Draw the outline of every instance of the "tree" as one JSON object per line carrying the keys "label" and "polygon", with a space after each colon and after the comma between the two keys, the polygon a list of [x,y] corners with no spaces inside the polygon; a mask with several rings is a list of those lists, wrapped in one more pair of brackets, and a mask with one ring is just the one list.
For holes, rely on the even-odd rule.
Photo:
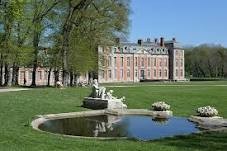
{"label": "tree", "polygon": [[0,80],[0,85],[2,85],[3,68],[4,66],[4,77],[5,81],[4,84],[6,87],[9,83],[9,75],[10,71],[9,71],[12,58],[10,58],[13,54],[13,53],[16,48],[12,43],[12,35],[13,27],[16,19],[17,20],[21,15],[21,7],[24,1],[22,0],[13,0],[9,1],[3,1],[1,10],[1,14],[2,14],[0,19],[3,26],[3,33],[1,36],[0,44],[1,48],[0,52],[1,52],[0,57],[1,61],[0,64],[1,69],[0,76],[1,82]]}
{"label": "tree", "polygon": [[31,3],[33,11],[33,17],[32,22],[33,28],[32,26],[33,36],[33,41],[32,39],[34,52],[33,64],[32,81],[31,87],[32,86],[36,86],[36,70],[38,66],[38,59],[39,45],[42,32],[43,31],[45,30],[46,26],[44,26],[43,22],[46,17],[48,17],[49,14],[53,9],[59,2],[60,0],[47,1],[45,0],[32,0]]}
{"label": "tree", "polygon": [[[87,60],[91,65],[98,64],[94,62],[97,61],[97,55],[92,55],[96,52],[98,44],[109,44],[117,32],[121,32],[126,31],[128,23],[129,4],[127,0],[101,0],[97,1],[93,0],[82,0],[78,1],[69,0],[68,3],[66,19],[63,25],[62,32],[63,42],[62,40],[63,72],[63,83],[66,87],[69,83],[68,82],[70,70],[78,71],[82,64],[79,64],[68,57],[73,55],[76,59],[75,55],[81,56],[83,59],[83,63]],[[94,56],[93,58],[93,63],[89,57],[87,56]],[[85,59],[81,53],[83,53],[87,59]],[[91,55],[85,55],[89,53]],[[85,66],[89,68],[89,66]]]}
{"label": "tree", "polygon": [[226,64],[226,57],[227,49],[219,45],[212,45],[204,44],[197,47],[186,49],[185,56],[186,64],[185,68],[187,73],[194,76],[195,77],[211,77],[222,78],[226,76],[226,70],[225,72]]}

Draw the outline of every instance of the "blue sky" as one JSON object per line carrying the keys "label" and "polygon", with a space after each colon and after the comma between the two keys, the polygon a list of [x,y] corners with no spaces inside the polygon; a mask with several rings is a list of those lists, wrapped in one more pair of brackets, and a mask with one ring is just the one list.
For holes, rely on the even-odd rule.
{"label": "blue sky", "polygon": [[130,16],[131,24],[129,30],[129,41],[135,42],[139,38],[145,39],[149,37],[152,39],[158,37],[158,38],[162,36],[166,39],[171,39],[172,37],[176,37],[177,41],[181,42],[184,45],[198,45],[204,43],[209,43],[220,44],[227,47],[227,0],[131,0],[131,6],[132,12]]}

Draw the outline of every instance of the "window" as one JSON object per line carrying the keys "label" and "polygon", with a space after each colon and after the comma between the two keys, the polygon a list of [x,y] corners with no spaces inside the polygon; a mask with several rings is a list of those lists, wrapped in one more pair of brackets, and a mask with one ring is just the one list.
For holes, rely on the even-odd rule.
{"label": "window", "polygon": [[135,66],[138,66],[137,59],[137,57],[135,57]]}
{"label": "window", "polygon": [[123,69],[121,69],[121,78],[122,80],[124,76]]}
{"label": "window", "polygon": [[162,72],[160,68],[159,73],[159,77],[162,77]]}
{"label": "window", "polygon": [[111,70],[108,70],[108,77],[111,78],[112,78],[112,75]]}
{"label": "window", "polygon": [[159,59],[159,65],[162,66],[162,59]]}
{"label": "window", "polygon": [[178,59],[176,59],[176,66],[178,66]]}
{"label": "window", "polygon": [[117,69],[115,69],[114,72],[114,79],[118,78],[117,77]]}
{"label": "window", "polygon": [[118,58],[114,57],[114,65],[116,68],[117,64],[117,59]]}
{"label": "window", "polygon": [[156,58],[154,58],[154,66],[156,66]]}
{"label": "window", "polygon": [[150,70],[148,70],[148,76],[150,79]]}
{"label": "window", "polygon": [[127,66],[130,66],[130,57],[127,57]]}
{"label": "window", "polygon": [[127,77],[130,78],[130,70],[128,68],[127,73]]}
{"label": "window", "polygon": [[165,59],[165,65],[167,68],[168,64],[167,59]]}
{"label": "window", "polygon": [[20,74],[21,81],[22,80],[26,79],[25,78],[25,71],[21,71]]}
{"label": "window", "polygon": [[48,73],[50,73],[46,70],[44,73],[45,80],[46,79],[48,79]]}
{"label": "window", "polygon": [[164,73],[166,78],[168,75],[167,70],[166,68],[164,72],[166,73]]}
{"label": "window", "polygon": [[183,77],[183,70],[181,68],[180,72],[180,76]]}
{"label": "window", "polygon": [[121,57],[121,67],[123,67],[124,63],[124,59],[125,58]]}
{"label": "window", "polygon": [[156,69],[154,69],[154,77],[156,77]]}
{"label": "window", "polygon": [[183,67],[183,59],[181,59],[181,67]]}
{"label": "window", "polygon": [[117,52],[117,48],[115,46],[114,50],[115,54]]}
{"label": "window", "polygon": [[32,71],[29,71],[29,79],[32,79]]}
{"label": "window", "polygon": [[120,52],[123,53],[123,48],[120,48]]}
{"label": "window", "polygon": [[179,50],[177,55],[180,56],[181,56],[181,51]]}
{"label": "window", "polygon": [[106,60],[104,56],[102,56],[101,59],[101,65],[104,66],[105,66]]}
{"label": "window", "polygon": [[141,66],[144,67],[144,58],[142,58],[141,61]]}
{"label": "window", "polygon": [[41,80],[42,80],[42,72],[40,71],[38,71],[38,79]]}
{"label": "window", "polygon": [[151,64],[150,61],[152,59],[148,58],[148,64],[149,68]]}
{"label": "window", "polygon": [[103,80],[105,77],[105,73],[103,69],[101,72],[101,73]]}
{"label": "window", "polygon": [[138,70],[136,68],[135,73],[135,77],[138,77]]}
{"label": "window", "polygon": [[112,59],[110,55],[108,58],[108,67],[112,66]]}
{"label": "window", "polygon": [[176,76],[178,76],[178,69],[176,69]]}

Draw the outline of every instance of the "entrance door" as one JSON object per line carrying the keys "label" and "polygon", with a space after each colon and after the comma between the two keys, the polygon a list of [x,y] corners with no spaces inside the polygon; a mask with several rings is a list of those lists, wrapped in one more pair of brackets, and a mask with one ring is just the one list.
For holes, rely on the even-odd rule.
{"label": "entrance door", "polygon": [[143,81],[145,78],[145,74],[144,70],[141,70],[140,73],[140,77]]}

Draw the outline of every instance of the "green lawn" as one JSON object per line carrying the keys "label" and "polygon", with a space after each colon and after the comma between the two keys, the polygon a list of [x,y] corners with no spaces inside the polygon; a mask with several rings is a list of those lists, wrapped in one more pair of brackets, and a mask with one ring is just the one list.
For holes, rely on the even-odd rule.
{"label": "green lawn", "polygon": [[[30,123],[35,116],[36,115],[54,113],[80,111],[85,109],[80,107],[83,97],[89,95],[90,89],[86,88],[72,88],[60,90],[61,89],[48,88],[44,89],[36,89],[28,91],[0,93],[0,150],[5,151],[11,150],[28,151],[73,150],[101,151],[112,150],[117,151],[128,150],[132,151],[136,150],[141,151],[147,150],[160,151],[202,150],[203,151],[208,150],[212,151],[217,150],[226,150],[227,146],[227,133],[210,133],[193,135],[181,137],[177,137],[147,142],[142,142],[130,140],[115,140],[109,141],[93,140],[69,138],[42,133],[36,131],[31,128]],[[195,109],[200,106],[207,105],[215,106],[219,110],[221,115],[227,118],[227,86],[209,86],[212,85],[226,85],[227,82],[209,82],[207,83],[187,83],[192,86],[178,86],[169,84],[169,86],[153,86],[149,84],[146,84],[134,87],[111,88],[117,96],[126,96],[126,103],[129,108],[149,108],[154,101],[163,100],[170,104],[175,115],[182,116],[189,116],[195,113]]]}

